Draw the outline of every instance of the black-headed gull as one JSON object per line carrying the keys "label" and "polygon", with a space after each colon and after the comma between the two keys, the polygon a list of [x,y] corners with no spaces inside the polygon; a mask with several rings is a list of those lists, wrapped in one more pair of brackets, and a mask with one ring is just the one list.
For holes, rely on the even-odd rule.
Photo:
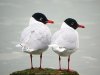
{"label": "black-headed gull", "polygon": [[64,56],[62,57],[68,56],[68,69],[66,70],[70,71],[69,65],[70,59],[70,55],[76,51],[79,47],[79,39],[78,32],[76,30],[78,27],[83,28],[85,27],[83,25],[79,25],[75,19],[69,18],[65,20],[62,24],[60,30],[57,31],[57,33],[56,31],[52,37],[51,44],[52,45],[48,45],[53,49],[53,51],[59,55],[59,69],[61,70],[61,64],[60,60],[61,62],[61,57],[60,56]]}
{"label": "black-headed gull", "polygon": [[20,42],[21,40],[20,46],[21,46],[23,51],[30,54],[31,62],[31,68],[33,68],[32,59],[32,54],[35,54],[40,55],[40,69],[41,67],[42,57],[42,53],[47,49],[49,44],[50,44],[51,40],[51,33],[49,29],[46,24],[49,23],[54,23],[54,21],[50,20],[48,20],[44,14],[40,13],[35,13],[35,15],[34,13],[30,19],[29,24],[29,26],[25,28],[22,32]]}

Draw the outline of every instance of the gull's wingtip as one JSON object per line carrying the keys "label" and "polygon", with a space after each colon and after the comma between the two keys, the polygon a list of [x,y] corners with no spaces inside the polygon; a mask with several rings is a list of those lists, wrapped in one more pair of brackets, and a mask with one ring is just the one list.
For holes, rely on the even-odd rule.
{"label": "gull's wingtip", "polygon": [[48,47],[52,47],[51,43],[49,46],[48,44]]}
{"label": "gull's wingtip", "polygon": [[47,46],[51,47],[57,47],[57,45],[55,44],[51,44]]}
{"label": "gull's wingtip", "polygon": [[17,44],[16,47],[22,47],[21,44]]}

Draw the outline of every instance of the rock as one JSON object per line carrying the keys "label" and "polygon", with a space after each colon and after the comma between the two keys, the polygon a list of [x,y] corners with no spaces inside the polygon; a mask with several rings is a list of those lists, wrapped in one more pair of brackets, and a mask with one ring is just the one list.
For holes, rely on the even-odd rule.
{"label": "rock", "polygon": [[65,70],[60,70],[62,71],[55,69],[47,68],[43,69],[36,68],[32,69],[28,69],[20,71],[17,71],[10,74],[11,75],[79,75],[78,72],[75,71],[69,72]]}

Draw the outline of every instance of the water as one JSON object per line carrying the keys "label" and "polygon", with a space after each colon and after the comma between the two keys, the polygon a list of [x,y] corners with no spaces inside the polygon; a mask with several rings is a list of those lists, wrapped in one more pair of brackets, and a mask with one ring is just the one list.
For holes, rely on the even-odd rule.
{"label": "water", "polygon": [[[3,75],[8,75],[12,72],[14,71],[21,70],[25,69],[30,68],[30,62],[29,55],[21,52],[22,51],[14,46],[19,42],[19,40],[21,31],[27,26],[28,26],[29,19],[33,13],[37,12],[41,12],[45,14],[50,19],[54,20],[56,24],[52,25],[48,25],[52,32],[53,33],[59,28],[64,19],[68,18],[69,17],[75,18],[79,23],[85,25],[86,28],[84,29],[78,29],[77,31],[79,32],[80,38],[80,48],[76,53],[72,54],[71,59],[71,68],[78,71],[80,74],[81,75],[99,75],[100,69],[100,50],[99,52],[100,46],[100,24],[99,26],[100,22],[100,1],[98,0],[49,0],[51,1],[45,0],[22,0],[0,0],[0,42],[0,74]],[[43,55],[43,62],[42,66],[45,67],[46,67],[58,68],[58,56],[50,49],[48,49]],[[38,67],[39,65],[39,56],[33,55],[33,61],[34,67]],[[65,59],[63,56],[62,61],[62,68],[66,68],[67,66],[67,56]]]}

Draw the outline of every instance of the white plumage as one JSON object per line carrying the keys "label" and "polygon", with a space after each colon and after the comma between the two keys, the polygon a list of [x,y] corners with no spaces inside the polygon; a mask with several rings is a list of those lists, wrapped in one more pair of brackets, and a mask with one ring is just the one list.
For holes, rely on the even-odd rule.
{"label": "white plumage", "polygon": [[47,50],[49,43],[50,45],[51,39],[51,33],[49,29],[46,24],[49,23],[53,24],[55,22],[51,20],[48,20],[46,16],[44,14],[37,12],[39,13],[34,13],[30,19],[29,24],[29,26],[25,28],[22,32],[20,40],[21,43],[16,46],[19,47],[19,46],[22,47],[22,51],[30,54],[31,64],[31,69],[33,69],[32,59],[32,55],[35,54],[40,55],[40,68],[41,70],[42,57],[42,53],[46,50]]}
{"label": "white plumage", "polygon": [[65,20],[64,21],[62,24],[60,29],[55,33],[54,34],[51,41],[51,45],[48,46],[52,47],[53,51],[59,55],[59,66],[59,70],[61,70],[61,57],[60,56],[65,56],[63,57],[68,56],[68,66],[67,71],[71,71],[69,65],[70,67],[70,55],[76,51],[79,47],[79,39],[78,32],[75,30],[78,28],[85,28],[85,26],[81,25],[78,24],[76,20],[71,18],[68,18]]}
{"label": "white plumage", "polygon": [[51,45],[50,45],[53,49],[54,53],[55,52],[60,56],[68,56],[74,52],[79,48],[79,44],[78,33],[77,31],[69,26],[64,22],[63,23],[60,29],[61,30],[59,30],[55,33],[54,34],[51,41]]}
{"label": "white plumage", "polygon": [[51,33],[48,27],[46,26],[48,25],[44,25],[42,22],[36,21],[32,16],[30,19],[29,26],[25,28],[22,32],[20,42],[21,40],[21,44],[20,44],[22,47],[24,52],[30,53],[33,54],[40,54],[45,51],[48,47],[49,43],[50,45],[51,37]]}

